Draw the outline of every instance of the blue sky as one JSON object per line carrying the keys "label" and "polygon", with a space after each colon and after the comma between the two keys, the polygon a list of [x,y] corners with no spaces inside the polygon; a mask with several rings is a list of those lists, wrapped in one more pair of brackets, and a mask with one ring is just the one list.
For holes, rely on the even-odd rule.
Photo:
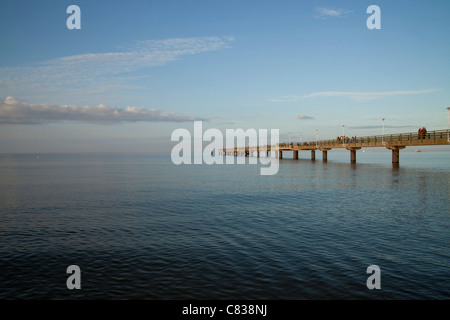
{"label": "blue sky", "polygon": [[[385,118],[385,133],[412,132],[425,125],[428,130],[447,128],[447,109],[450,104],[450,25],[449,20],[450,2],[445,0],[421,1],[310,0],[306,1],[98,1],[20,1],[2,0],[0,8],[0,152],[169,151],[173,145],[169,137],[175,128],[185,128],[192,131],[194,119],[204,120],[204,128],[255,128],[280,129],[280,140],[302,136],[302,140],[315,140],[315,130],[319,129],[319,138],[333,138],[342,133],[342,124],[346,127],[346,135],[367,136],[381,133],[381,119]],[[381,30],[370,30],[366,27],[367,7],[374,4],[381,8]],[[81,8],[81,30],[68,30],[66,8],[73,3]]]}

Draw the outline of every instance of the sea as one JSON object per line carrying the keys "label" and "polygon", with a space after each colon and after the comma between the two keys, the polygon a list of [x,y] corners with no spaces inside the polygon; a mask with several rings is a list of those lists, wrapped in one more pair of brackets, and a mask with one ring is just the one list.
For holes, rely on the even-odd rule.
{"label": "sea", "polygon": [[[300,152],[300,159],[295,160],[287,154],[280,161],[277,175],[260,175],[261,164],[209,165],[172,164],[170,153],[112,153],[0,154],[0,300],[230,300],[448,300],[450,294],[450,150],[424,150],[420,152],[401,150],[399,166],[393,165],[390,151],[357,152],[357,163],[350,163],[350,152],[328,151],[328,161],[323,162],[319,152],[312,161],[308,152]],[[68,283],[79,283],[79,289],[70,289]],[[78,266],[78,274],[69,270],[69,266]]]}

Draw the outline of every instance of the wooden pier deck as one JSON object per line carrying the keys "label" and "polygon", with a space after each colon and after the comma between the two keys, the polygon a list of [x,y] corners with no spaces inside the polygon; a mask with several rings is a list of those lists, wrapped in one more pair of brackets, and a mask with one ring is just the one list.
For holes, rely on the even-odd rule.
{"label": "wooden pier deck", "polygon": [[293,159],[298,159],[298,151],[311,151],[311,159],[315,160],[315,151],[322,151],[322,160],[327,161],[327,152],[335,148],[344,148],[350,151],[350,162],[356,162],[356,151],[364,148],[383,147],[392,150],[392,163],[399,164],[399,151],[409,146],[417,146],[450,145],[450,133],[448,129],[442,130],[429,131],[425,135],[416,133],[406,133],[383,135],[349,138],[341,139],[313,141],[300,143],[301,142],[281,143],[275,145],[236,147],[232,149],[225,149],[219,150],[219,154],[239,156],[255,156],[259,157],[261,153],[267,156],[271,155],[281,159],[284,151],[293,151]]}

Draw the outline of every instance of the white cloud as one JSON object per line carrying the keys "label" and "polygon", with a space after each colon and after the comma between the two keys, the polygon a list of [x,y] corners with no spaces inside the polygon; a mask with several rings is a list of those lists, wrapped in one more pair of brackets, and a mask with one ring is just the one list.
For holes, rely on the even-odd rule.
{"label": "white cloud", "polygon": [[0,102],[0,124],[38,124],[59,121],[73,121],[110,123],[125,122],[136,122],[140,121],[147,122],[159,122],[163,121],[178,122],[198,120],[206,120],[191,116],[179,115],[172,111],[170,114],[163,114],[159,109],[147,109],[143,107],[127,106],[125,109],[101,104],[97,106],[56,105],[52,104],[43,104],[39,105],[29,104],[11,97],[7,97]]}
{"label": "white cloud", "polygon": [[377,99],[393,96],[413,95],[420,94],[425,94],[434,92],[439,91],[436,89],[425,89],[427,90],[404,91],[397,91],[375,92],[317,92],[303,96],[302,98],[321,97],[345,97],[355,99],[360,99],[364,100]]}
{"label": "white cloud", "polygon": [[300,96],[298,95],[294,95],[284,96],[280,98],[276,99],[270,99],[271,102],[293,102],[308,98],[321,97],[341,97],[354,99],[361,100],[369,100],[385,98],[385,97],[400,96],[410,95],[425,94],[435,92],[440,90],[437,89],[423,89],[425,90],[402,91],[396,91],[374,92],[342,92],[336,91],[316,92]]}
{"label": "white cloud", "polygon": [[48,88],[62,88],[70,86],[71,89],[84,88],[90,88],[108,83],[118,83],[122,75],[144,68],[164,65],[186,55],[193,55],[230,48],[230,44],[235,39],[231,36],[219,37],[213,36],[211,37],[175,38],[160,40],[151,40],[138,42],[133,46],[119,52],[92,53],[63,57],[54,59],[30,66],[8,67],[0,67],[0,87],[13,88],[17,86],[35,88],[37,83],[39,87]]}
{"label": "white cloud", "polygon": [[311,116],[301,115],[296,115],[295,117],[296,119],[305,120],[310,120],[315,118]]}
{"label": "white cloud", "polygon": [[316,12],[315,18],[326,19],[330,17],[342,17],[346,16],[352,12],[353,11],[339,8],[337,8],[321,7],[317,7],[315,8]]}

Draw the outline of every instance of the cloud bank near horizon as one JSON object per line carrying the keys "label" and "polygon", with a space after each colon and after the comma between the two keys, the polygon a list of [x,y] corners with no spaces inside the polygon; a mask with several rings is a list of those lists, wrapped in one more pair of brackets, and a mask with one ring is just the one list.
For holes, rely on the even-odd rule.
{"label": "cloud bank near horizon", "polygon": [[125,108],[120,108],[101,104],[97,106],[58,105],[52,104],[43,104],[39,105],[29,104],[11,97],[7,97],[0,101],[0,124],[40,124],[61,121],[74,121],[98,123],[144,122],[184,122],[198,120],[208,121],[205,119],[184,115],[178,115],[173,111],[168,114],[163,114],[162,110],[154,109],[147,109],[143,107],[129,106]]}

